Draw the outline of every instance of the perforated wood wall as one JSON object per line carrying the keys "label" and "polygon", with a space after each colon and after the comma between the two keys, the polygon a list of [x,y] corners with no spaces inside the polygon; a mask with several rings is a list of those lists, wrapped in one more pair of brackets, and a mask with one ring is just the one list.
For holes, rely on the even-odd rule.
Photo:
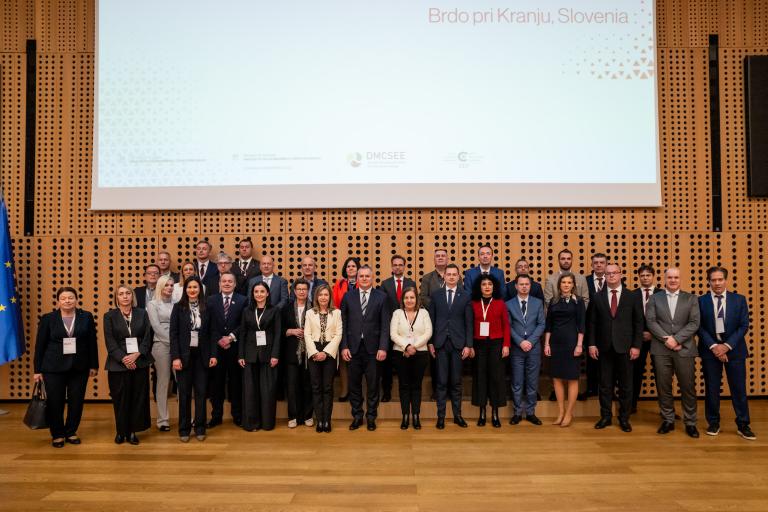
{"label": "perforated wood wall", "polygon": [[[732,270],[732,288],[747,296],[752,309],[748,387],[751,395],[768,395],[765,342],[766,308],[765,293],[768,203],[746,197],[742,64],[744,55],[768,54],[768,2],[760,0],[657,0],[660,147],[664,206],[657,209],[446,209],[201,212],[101,213],[88,211],[90,199],[94,81],[94,0],[5,0],[0,4],[1,154],[2,184],[10,209],[18,282],[30,352],[39,315],[52,309],[56,287],[70,284],[81,290],[83,307],[100,316],[110,308],[112,288],[122,280],[139,285],[144,264],[152,260],[157,249],[168,249],[177,264],[190,257],[197,237],[208,237],[216,247],[233,254],[236,241],[245,233],[253,238],[259,251],[274,254],[281,274],[294,277],[303,254],[315,255],[321,275],[333,280],[338,262],[350,254],[357,254],[388,276],[390,255],[398,251],[409,259],[409,273],[418,277],[431,269],[433,247],[446,246],[461,266],[472,264],[478,244],[490,241],[500,255],[499,265],[511,276],[513,261],[522,255],[534,261],[533,273],[541,280],[555,264],[557,251],[566,246],[575,252],[577,268],[588,272],[590,253],[600,250],[629,269],[645,261],[660,269],[672,264],[682,268],[686,288],[698,294],[706,290],[705,269],[712,264],[722,264]],[[707,48],[709,34],[720,34],[721,131],[724,232],[711,232],[710,129]],[[35,237],[24,237],[23,228],[26,67],[25,40],[37,39],[37,79]],[[32,368],[29,355],[0,369],[0,399],[29,397]],[[89,398],[108,398],[104,373],[89,388]],[[642,390],[645,395],[656,394],[650,383]],[[628,284],[638,284],[632,272]]]}

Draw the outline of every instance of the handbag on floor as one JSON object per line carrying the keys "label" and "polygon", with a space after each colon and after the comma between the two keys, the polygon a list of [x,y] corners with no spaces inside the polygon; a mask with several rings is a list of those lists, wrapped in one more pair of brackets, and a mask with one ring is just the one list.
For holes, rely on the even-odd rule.
{"label": "handbag on floor", "polygon": [[23,420],[24,424],[28,426],[31,429],[42,429],[47,428],[46,414],[47,400],[44,383],[42,381],[35,383],[32,397]]}

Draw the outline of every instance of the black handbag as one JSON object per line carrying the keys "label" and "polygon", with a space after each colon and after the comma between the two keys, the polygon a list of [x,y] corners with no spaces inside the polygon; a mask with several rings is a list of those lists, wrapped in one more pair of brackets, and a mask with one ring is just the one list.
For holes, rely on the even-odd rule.
{"label": "black handbag", "polygon": [[42,381],[35,384],[32,397],[23,420],[24,424],[31,429],[44,429],[48,427],[46,419],[47,396],[46,395],[44,383]]}

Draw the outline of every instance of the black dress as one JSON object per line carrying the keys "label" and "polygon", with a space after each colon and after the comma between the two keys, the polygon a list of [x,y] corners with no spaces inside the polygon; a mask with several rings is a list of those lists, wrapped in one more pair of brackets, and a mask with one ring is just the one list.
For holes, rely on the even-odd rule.
{"label": "black dress", "polygon": [[585,312],[584,303],[580,300],[560,298],[557,302],[553,302],[548,309],[546,324],[546,332],[551,333],[550,341],[551,359],[550,373],[553,378],[568,380],[578,380],[580,373],[581,357],[574,357],[574,351],[578,342],[578,334],[584,332],[585,324]]}

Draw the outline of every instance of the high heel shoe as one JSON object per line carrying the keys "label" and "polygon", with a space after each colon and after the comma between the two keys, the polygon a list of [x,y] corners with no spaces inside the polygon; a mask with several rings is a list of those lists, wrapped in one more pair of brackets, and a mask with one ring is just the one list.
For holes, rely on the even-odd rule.
{"label": "high heel shoe", "polygon": [[400,427],[401,430],[407,430],[409,425],[409,416],[408,414],[404,414],[402,418],[402,421]]}
{"label": "high heel shoe", "polygon": [[326,421],[324,424],[324,432],[326,433],[330,433],[332,430],[331,423],[330,421]]}
{"label": "high heel shoe", "polygon": [[495,428],[501,428],[501,424],[498,413],[498,408],[494,407],[492,409],[492,426]]}
{"label": "high heel shoe", "polygon": [[560,425],[560,426],[564,428],[570,426],[571,423],[573,419],[573,416],[565,416]]}
{"label": "high heel shoe", "polygon": [[561,415],[562,416],[558,416],[556,420],[551,424],[553,425],[561,425],[561,424],[563,420],[563,416]]}
{"label": "high heel shoe", "polygon": [[316,431],[317,433],[321,433],[325,431],[325,427],[324,422],[320,421],[318,421],[316,425]]}
{"label": "high heel shoe", "polygon": [[416,431],[421,429],[421,425],[420,418],[419,414],[413,414],[413,427]]}
{"label": "high heel shoe", "polygon": [[485,426],[486,424],[486,408],[484,407],[480,407],[479,412],[479,417],[477,422],[477,426]]}

